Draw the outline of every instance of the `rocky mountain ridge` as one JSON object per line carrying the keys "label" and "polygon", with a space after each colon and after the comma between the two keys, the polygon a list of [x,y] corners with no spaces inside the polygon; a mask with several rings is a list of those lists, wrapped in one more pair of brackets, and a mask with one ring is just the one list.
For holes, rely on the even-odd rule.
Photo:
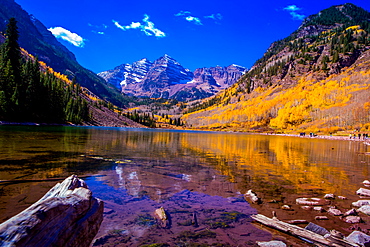
{"label": "rocky mountain ridge", "polygon": [[182,101],[186,101],[199,99],[211,96],[226,88],[236,82],[246,71],[244,67],[233,64],[227,67],[223,67],[219,66],[210,68],[199,68],[192,72],[184,67],[178,62],[166,54],[153,62],[145,58],[131,64],[123,64],[116,67],[112,70],[105,71],[98,74],[108,82],[121,90],[125,94],[136,96],[156,98],[170,98]]}
{"label": "rocky mountain ridge", "polygon": [[[368,52],[370,48],[370,12],[351,4],[342,4],[344,5],[333,6],[305,19],[299,29],[284,39],[274,42],[260,59],[256,61],[252,68],[233,85],[224,91],[188,109],[187,113],[198,112],[186,116],[187,122],[193,126],[205,126],[215,124],[222,128],[228,125],[251,127],[262,126],[266,127],[295,129],[305,123],[306,129],[310,122],[321,121],[320,126],[333,126],[333,119],[342,119],[337,122],[344,126],[352,123],[365,124],[366,119],[356,120],[356,116],[343,116],[339,114],[338,105],[345,106],[350,99],[355,100],[351,105],[352,109],[346,108],[345,112],[359,112],[366,111],[364,97],[349,95],[358,82],[361,86],[368,81],[366,71],[368,64],[363,61],[364,58],[369,59]],[[358,79],[350,72],[355,68],[362,68],[357,72]],[[325,110],[329,113],[325,116],[325,120],[319,119],[325,115],[317,114]],[[325,90],[315,98],[312,94],[317,94],[316,90]],[[293,90],[297,91],[295,95],[285,96]],[[355,93],[365,92],[367,88],[363,88]],[[345,85],[347,91],[339,93]],[[295,98],[300,93],[302,93],[301,98]],[[294,98],[294,102],[289,102]]]}

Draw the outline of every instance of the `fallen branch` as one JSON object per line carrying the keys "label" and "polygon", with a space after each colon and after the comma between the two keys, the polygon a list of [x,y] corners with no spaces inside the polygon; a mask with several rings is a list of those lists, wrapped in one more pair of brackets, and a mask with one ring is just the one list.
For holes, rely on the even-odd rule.
{"label": "fallen branch", "polygon": [[50,190],[38,201],[17,215],[11,218],[0,225],[0,246],[36,246],[40,247],[47,246],[84,246],[88,247],[98,231],[103,218],[103,202],[92,196],[92,192],[88,189],[86,183],[73,174],[62,182],[57,184]]}
{"label": "fallen branch", "polygon": [[316,233],[297,226],[286,223],[277,219],[272,219],[260,214],[250,216],[254,219],[254,220],[262,224],[273,228],[300,238],[306,239],[320,246],[331,246],[358,247],[359,245],[348,241],[331,236],[327,238],[321,235]]}

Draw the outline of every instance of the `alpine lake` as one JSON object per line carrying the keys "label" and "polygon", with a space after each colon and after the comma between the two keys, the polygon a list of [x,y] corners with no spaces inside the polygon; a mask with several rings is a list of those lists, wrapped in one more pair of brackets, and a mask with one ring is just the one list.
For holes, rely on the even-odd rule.
{"label": "alpine lake", "polygon": [[[287,136],[234,133],[125,128],[44,126],[0,126],[0,223],[12,217],[39,199],[54,185],[74,173],[87,182],[94,196],[104,201],[104,219],[93,246],[256,246],[256,241],[282,240],[291,246],[311,246],[304,242],[253,222],[250,215],[259,213],[271,217],[274,210],[280,220],[304,219],[329,229],[336,229],[347,235],[351,232],[352,225],[329,213],[303,209],[295,203],[298,197],[322,197],[329,192],[348,200],[333,199],[328,202],[344,211],[351,209],[351,203],[359,199],[356,193],[364,180],[370,179],[370,157],[367,144],[346,140],[328,140],[317,138],[303,138]],[[154,217],[154,210],[164,207],[172,223],[167,229],[159,227]],[[250,188],[263,200],[262,204],[252,204],[243,196]],[[321,221],[315,220],[316,215],[327,215],[329,220]],[[364,222],[356,226],[368,229],[368,219],[364,217]],[[282,205],[289,205],[291,210],[281,210]]]}

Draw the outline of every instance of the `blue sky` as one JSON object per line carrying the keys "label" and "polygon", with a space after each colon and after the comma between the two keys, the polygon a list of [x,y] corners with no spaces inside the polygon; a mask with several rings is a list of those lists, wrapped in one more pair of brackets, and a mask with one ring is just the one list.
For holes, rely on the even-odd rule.
{"label": "blue sky", "polygon": [[[349,1],[329,0],[295,0],[291,1],[281,0],[270,1],[226,0],[207,1],[203,0],[172,1],[166,0],[103,0],[15,0],[25,10],[36,17],[57,37],[59,41],[75,54],[80,64],[96,73],[113,68],[123,63],[131,63],[146,57],[152,61],[167,53],[185,67],[191,70],[202,67],[225,66],[236,64],[250,68],[256,60],[260,58],[272,42],[287,36],[298,28],[303,18],[334,5],[342,4]],[[354,0],[350,2],[370,11],[370,0]]]}

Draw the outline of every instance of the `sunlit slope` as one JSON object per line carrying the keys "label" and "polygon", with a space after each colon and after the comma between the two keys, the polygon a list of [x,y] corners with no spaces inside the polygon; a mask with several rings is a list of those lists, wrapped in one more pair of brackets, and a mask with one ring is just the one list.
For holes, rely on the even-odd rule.
{"label": "sunlit slope", "polygon": [[240,101],[223,105],[218,105],[186,115],[184,119],[189,125],[210,128],[247,129],[258,126],[267,126],[277,129],[289,129],[293,128],[310,129],[314,131],[319,128],[330,128],[339,127],[350,128],[362,126],[370,122],[369,116],[370,102],[369,98],[370,72],[370,53],[366,52],[360,61],[338,75],[332,75],[323,80],[318,81],[309,76],[302,76],[294,86],[284,89],[284,85],[278,85],[264,88],[260,86],[245,98],[247,96],[242,95]]}
{"label": "sunlit slope", "polygon": [[190,108],[184,118],[188,126],[234,130],[248,130],[252,128],[273,129],[284,130],[330,128],[334,131],[337,127],[344,128],[362,127],[370,120],[365,116],[368,111],[368,95],[370,47],[370,13],[351,4],[334,6],[304,20],[300,28],[285,39],[273,43],[267,51],[241,79],[227,90]]}

